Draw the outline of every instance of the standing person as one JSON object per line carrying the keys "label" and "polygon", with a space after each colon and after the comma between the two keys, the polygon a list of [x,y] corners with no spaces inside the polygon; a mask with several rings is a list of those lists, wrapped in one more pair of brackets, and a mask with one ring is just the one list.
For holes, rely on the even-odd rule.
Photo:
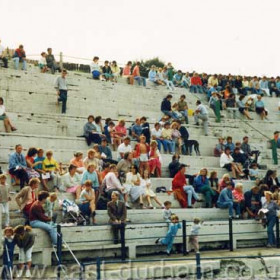
{"label": "standing person", "polygon": [[44,203],[45,204],[46,200],[49,196],[49,193],[45,191],[41,191],[38,196],[38,200],[32,204],[29,215],[30,223],[31,227],[35,228],[39,228],[47,232],[49,235],[51,239],[53,245],[57,245],[57,232],[56,227],[54,227],[48,223],[48,222],[52,221],[50,217],[46,216],[43,207]]}
{"label": "standing person", "polygon": [[55,84],[55,89],[56,87],[58,97],[57,102],[62,102],[62,114],[65,114],[66,112],[67,95],[68,89],[67,82],[66,78],[67,72],[64,68],[61,73],[61,76],[57,77]]}
{"label": "standing person", "polygon": [[12,227],[6,227],[3,232],[4,237],[3,240],[3,261],[2,276],[1,274],[3,280],[9,279],[13,279],[13,260],[15,243],[13,237],[14,232]]}
{"label": "standing person", "polygon": [[120,228],[125,226],[125,224],[127,216],[127,212],[126,208],[125,203],[119,200],[119,192],[115,191],[113,191],[111,195],[111,200],[107,205],[107,211],[109,218],[109,222],[112,226],[113,236],[114,240],[114,244],[118,244],[119,242],[119,231],[122,229]]}
{"label": "standing person", "polygon": [[267,209],[269,211],[266,213],[267,223],[267,228],[268,240],[267,247],[270,248],[275,246],[276,244],[274,231],[273,229],[276,223],[277,217],[277,210],[279,210],[279,206],[276,202],[272,200],[272,196],[273,194],[269,191],[265,191],[264,193],[266,200],[267,201],[263,204],[263,208]]}
{"label": "standing person", "polygon": [[4,64],[4,67],[7,68],[8,68],[8,60],[4,55],[4,53],[5,49],[3,45],[1,45],[1,38],[0,40],[0,60],[2,60]]}
{"label": "standing person", "polygon": [[165,201],[164,204],[163,214],[163,218],[165,222],[170,223],[171,221],[172,212],[171,208],[172,204],[170,201]]}
{"label": "standing person", "polygon": [[1,174],[0,177],[0,205],[2,208],[2,212],[5,216],[5,224],[4,222],[5,227],[9,226],[10,221],[9,210],[9,201],[11,201],[11,199],[9,196],[9,190],[10,186],[7,184],[6,179],[7,178],[5,174]]}
{"label": "standing person", "polygon": [[25,51],[23,45],[19,45],[19,48],[16,49],[13,55],[13,60],[15,65],[15,69],[18,70],[19,64],[19,62],[22,62],[22,70],[26,70],[26,56]]}
{"label": "standing person", "polygon": [[192,251],[192,247],[194,249],[197,254],[199,251],[199,244],[198,237],[199,231],[201,228],[203,222],[201,222],[199,218],[194,218],[193,223],[191,227],[191,230],[188,243],[188,248],[189,252]]}
{"label": "standing person", "polygon": [[14,228],[14,240],[15,244],[19,247],[19,269],[17,276],[19,278],[21,278],[23,274],[24,268],[24,264],[28,265],[27,266],[25,277],[29,278],[30,277],[31,277],[30,269],[32,264],[32,251],[35,240],[35,236],[32,232],[32,231],[31,227],[27,226],[20,225]]}
{"label": "standing person", "polygon": [[140,161],[139,167],[139,171],[142,178],[145,170],[147,170],[149,173],[149,162],[148,164],[149,157],[150,147],[146,142],[146,137],[143,135],[142,134],[139,138],[140,142],[135,146],[136,154],[137,158],[139,158],[139,163]]}
{"label": "standing person", "polygon": [[178,230],[182,228],[181,223],[179,223],[179,219],[177,215],[172,215],[171,218],[171,223],[169,224],[169,228],[165,238],[158,238],[155,243],[157,244],[159,243],[163,245],[167,245],[167,255],[169,256],[171,252],[173,245],[174,240],[177,234]]}
{"label": "standing person", "polygon": [[47,51],[46,59],[47,67],[51,69],[51,73],[54,74],[57,69],[60,73],[61,72],[61,68],[57,65],[54,55],[52,53],[52,48],[48,48]]}
{"label": "standing person", "polygon": [[21,190],[24,186],[26,182],[27,185],[28,181],[28,175],[26,171],[27,166],[25,158],[22,153],[22,145],[19,144],[15,146],[15,151],[14,153],[10,155],[9,162],[9,172],[10,174],[15,176],[20,179],[20,184]]}
{"label": "standing person", "polygon": [[33,204],[37,199],[36,189],[38,189],[40,182],[41,181],[37,178],[32,178],[29,182],[29,186],[24,187],[16,196],[15,198],[16,202],[19,207],[20,211],[22,211],[26,219],[29,220],[29,215],[30,209]]}
{"label": "standing person", "polygon": [[196,104],[197,106],[194,116],[195,124],[199,126],[199,119],[201,119],[203,123],[204,131],[206,137],[208,134],[208,113],[206,107],[203,105],[202,105],[200,100],[197,100]]}

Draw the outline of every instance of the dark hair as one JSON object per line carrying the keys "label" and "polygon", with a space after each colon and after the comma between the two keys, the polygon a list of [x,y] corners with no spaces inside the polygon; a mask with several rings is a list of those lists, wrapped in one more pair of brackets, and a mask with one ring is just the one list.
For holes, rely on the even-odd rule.
{"label": "dark hair", "polygon": [[173,161],[178,158],[179,161],[180,157],[178,154],[174,154],[172,157],[172,161]]}
{"label": "dark hair", "polygon": [[124,155],[124,159],[128,159],[128,158],[130,154],[130,152],[125,152]]}
{"label": "dark hair", "polygon": [[92,59],[95,60],[99,60],[99,58],[100,57],[96,56]]}
{"label": "dark hair", "polygon": [[226,151],[227,150],[231,150],[230,147],[226,147],[225,150]]}
{"label": "dark hair", "polygon": [[94,121],[94,116],[93,115],[89,115],[87,119],[88,119],[88,122],[91,117]]}
{"label": "dark hair", "polygon": [[112,122],[112,119],[110,118],[106,118],[105,120],[105,124],[107,124],[108,125],[111,120]]}
{"label": "dark hair", "polygon": [[128,60],[127,65],[131,65],[132,63],[133,62],[129,61]]}
{"label": "dark hair", "polygon": [[164,207],[165,206],[173,204],[169,201],[165,201],[164,203]]}
{"label": "dark hair", "polygon": [[185,164],[181,164],[179,168],[179,171],[186,167],[186,165]]}
{"label": "dark hair", "polygon": [[32,157],[38,153],[38,152],[37,148],[33,147],[29,148],[29,149],[27,153],[27,156],[30,157]]}
{"label": "dark hair", "polygon": [[38,195],[38,200],[41,201],[49,197],[49,193],[46,191],[40,191]]}
{"label": "dark hair", "polygon": [[110,121],[108,124],[108,126],[113,125],[115,125],[113,121]]}
{"label": "dark hair", "polygon": [[95,123],[98,124],[102,119],[102,117],[101,116],[97,116],[95,119]]}
{"label": "dark hair", "polygon": [[47,53],[43,52],[40,54],[43,55]]}
{"label": "dark hair", "polygon": [[68,169],[69,172],[72,170],[77,168],[78,167],[72,164],[71,163]]}
{"label": "dark hair", "polygon": [[21,144],[17,144],[15,147],[16,150],[19,146],[23,146]]}
{"label": "dark hair", "polygon": [[110,165],[110,163],[106,162],[104,163],[103,164],[103,171],[106,167],[107,169]]}
{"label": "dark hair", "polygon": [[101,142],[105,142],[108,143],[108,140],[106,138],[102,138]]}
{"label": "dark hair", "polygon": [[243,139],[244,140],[250,138],[248,136],[244,136]]}
{"label": "dark hair", "polygon": [[196,104],[201,104],[201,102],[202,101],[198,100],[197,99]]}
{"label": "dark hair", "polygon": [[107,59],[104,63],[107,64],[105,63],[109,63],[109,61]]}
{"label": "dark hair", "polygon": [[0,102],[1,100],[3,105],[4,104],[4,100],[1,96],[0,98]]}
{"label": "dark hair", "polygon": [[117,67],[117,63],[115,60],[111,62],[113,63],[111,64],[115,64]]}
{"label": "dark hair", "polygon": [[170,94],[169,93],[166,97],[168,100],[168,98],[172,98],[173,96]]}
{"label": "dark hair", "polygon": [[47,48],[47,52],[48,51],[52,50],[52,48]]}
{"label": "dark hair", "polygon": [[186,98],[186,96],[184,94],[179,97],[181,98]]}
{"label": "dark hair", "polygon": [[144,116],[140,118],[140,122],[142,120],[146,121],[148,119]]}
{"label": "dark hair", "polygon": [[241,102],[244,98],[246,96],[241,94],[239,98],[239,99]]}

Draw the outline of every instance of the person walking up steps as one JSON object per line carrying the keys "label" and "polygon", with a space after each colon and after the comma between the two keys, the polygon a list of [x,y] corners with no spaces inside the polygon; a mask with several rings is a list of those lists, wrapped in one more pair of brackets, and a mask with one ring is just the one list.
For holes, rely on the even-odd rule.
{"label": "person walking up steps", "polygon": [[62,114],[65,114],[66,112],[67,95],[68,89],[66,77],[67,73],[67,72],[64,68],[61,73],[61,76],[58,76],[55,82],[55,87],[57,91],[58,98],[57,99],[57,104],[60,102],[62,102]]}

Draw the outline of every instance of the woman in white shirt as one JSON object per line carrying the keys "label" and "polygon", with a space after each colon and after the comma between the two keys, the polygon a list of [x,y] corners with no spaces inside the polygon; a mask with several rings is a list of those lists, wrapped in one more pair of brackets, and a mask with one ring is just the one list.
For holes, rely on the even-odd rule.
{"label": "woman in white shirt", "polygon": [[10,120],[6,114],[4,103],[4,101],[2,97],[0,97],[0,120],[3,120],[4,122],[5,130],[6,132],[15,131],[17,130],[12,124]]}
{"label": "woman in white shirt", "polygon": [[231,155],[230,154],[231,151],[229,147],[226,147],[220,158],[220,167],[222,168],[226,168],[227,170],[232,172],[233,178],[237,178],[236,176],[240,177],[244,177],[245,175],[242,170],[242,166],[239,164],[235,162],[233,162],[233,159]]}
{"label": "woman in white shirt", "polygon": [[167,152],[167,144],[163,138],[162,135],[162,130],[160,125],[157,121],[157,123],[155,123],[154,127],[151,131],[152,140],[156,140],[157,142],[159,151],[161,151],[161,145],[163,145],[164,151],[165,152]]}

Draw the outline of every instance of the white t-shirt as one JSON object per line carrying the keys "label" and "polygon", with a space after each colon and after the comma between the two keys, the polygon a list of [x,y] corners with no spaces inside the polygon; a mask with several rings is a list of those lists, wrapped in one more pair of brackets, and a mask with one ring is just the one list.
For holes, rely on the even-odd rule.
{"label": "white t-shirt", "polygon": [[46,59],[45,57],[41,57],[39,61],[39,64],[44,65],[46,65],[47,64]]}
{"label": "white t-shirt", "polygon": [[5,106],[4,105],[0,105],[0,116],[2,116],[5,112]]}
{"label": "white t-shirt", "polygon": [[157,130],[154,128],[151,130],[151,135],[156,137],[157,138],[161,138],[162,136],[162,130],[161,129]]}
{"label": "white t-shirt", "polygon": [[233,162],[233,159],[231,155],[227,155],[224,153],[223,153],[220,158],[220,167],[223,168],[225,164],[227,164]]}
{"label": "white t-shirt", "polygon": [[119,145],[118,148],[118,157],[121,158],[120,152],[121,153],[132,152],[132,148],[131,145],[127,145],[127,146],[123,143]]}
{"label": "white t-shirt", "polygon": [[196,111],[197,109],[200,113],[201,114],[208,114],[206,107],[204,105],[200,104],[199,106],[198,104]]}

